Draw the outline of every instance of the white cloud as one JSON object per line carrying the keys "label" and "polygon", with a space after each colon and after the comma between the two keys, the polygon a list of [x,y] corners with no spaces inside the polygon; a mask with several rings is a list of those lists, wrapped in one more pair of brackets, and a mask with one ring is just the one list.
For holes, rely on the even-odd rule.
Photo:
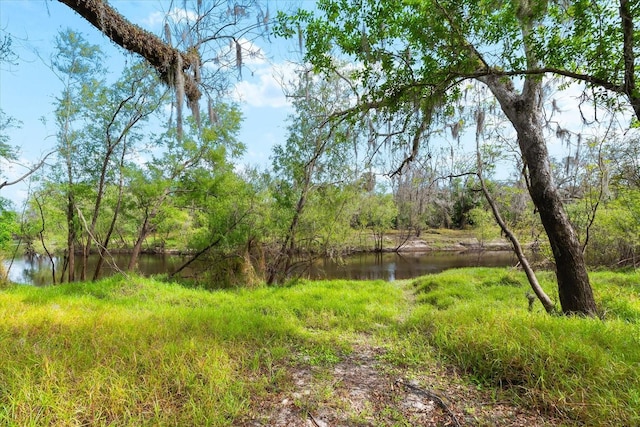
{"label": "white cloud", "polygon": [[283,84],[287,84],[291,80],[294,73],[294,68],[285,64],[277,65],[262,66],[254,70],[250,76],[246,76],[243,80],[238,82],[235,86],[234,94],[236,99],[253,107],[260,107],[283,108],[289,107],[291,104],[285,95],[283,89]]}
{"label": "white cloud", "polygon": [[195,22],[198,17],[195,12],[186,10],[181,8],[174,8],[173,10],[166,12],[157,11],[153,12],[146,18],[142,20],[143,25],[149,28],[156,30],[160,28],[166,21],[170,21],[175,24],[178,23]]}

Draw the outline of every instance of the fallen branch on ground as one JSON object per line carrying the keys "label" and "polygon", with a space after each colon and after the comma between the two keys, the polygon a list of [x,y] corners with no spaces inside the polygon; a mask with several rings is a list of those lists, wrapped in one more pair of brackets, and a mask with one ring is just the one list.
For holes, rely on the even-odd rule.
{"label": "fallen branch on ground", "polygon": [[433,392],[420,388],[401,379],[396,380],[396,384],[401,385],[419,395],[421,395],[433,401],[439,405],[450,417],[456,427],[462,427],[455,415],[447,405],[442,398]]}

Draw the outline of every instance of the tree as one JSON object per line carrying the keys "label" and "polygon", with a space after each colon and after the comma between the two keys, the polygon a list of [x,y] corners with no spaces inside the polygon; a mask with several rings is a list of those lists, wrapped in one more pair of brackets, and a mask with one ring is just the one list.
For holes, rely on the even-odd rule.
{"label": "tree", "polygon": [[[322,225],[322,221],[309,221],[309,212],[313,212],[313,204],[318,201],[317,192],[324,192],[325,196],[321,209],[338,215],[340,203],[331,204],[338,201],[331,196],[339,196],[327,188],[334,186],[347,187],[356,180],[357,171],[353,169],[350,154],[358,155],[359,133],[356,128],[346,123],[328,123],[328,117],[348,104],[346,82],[337,76],[332,79],[323,80],[309,70],[302,69],[298,72],[297,79],[290,95],[296,113],[289,117],[289,135],[285,144],[274,146],[273,168],[278,188],[276,192],[276,202],[282,215],[280,222],[284,225],[281,235],[277,237],[280,246],[271,263],[266,281],[271,284],[286,278],[292,267],[296,250],[301,249],[307,253],[312,252],[310,243],[305,249],[299,247],[302,237],[311,242],[316,241]],[[326,218],[328,223],[334,223],[335,219]]]}
{"label": "tree", "polygon": [[76,197],[80,189],[79,182],[82,176],[82,168],[83,162],[79,155],[81,143],[79,131],[75,127],[82,118],[83,106],[81,101],[86,95],[94,92],[101,84],[98,78],[101,74],[102,68],[102,53],[98,47],[89,43],[80,34],[68,29],[60,32],[56,39],[56,55],[52,61],[52,69],[64,85],[62,93],[56,101],[55,119],[58,129],[57,137],[58,141],[58,152],[63,164],[59,170],[64,172],[64,179],[66,183],[66,193],[67,249],[65,267],[68,267],[68,278],[70,282],[75,280],[75,258],[76,246],[80,225],[77,213]]}
{"label": "tree", "polygon": [[0,198],[0,285],[3,285],[7,280],[8,274],[2,263],[3,259],[2,252],[8,248],[9,244],[13,241],[14,233],[17,233],[19,229],[16,213],[9,209],[9,201],[1,197]]}
{"label": "tree", "polygon": [[221,103],[211,108],[209,117],[203,120],[200,128],[193,117],[187,120],[188,127],[183,137],[178,139],[175,128],[171,127],[161,136],[159,142],[165,149],[160,156],[154,158],[147,166],[147,170],[139,169],[134,173],[130,184],[131,194],[137,215],[138,227],[127,270],[134,270],[145,241],[159,226],[169,213],[172,202],[189,200],[194,202],[206,200],[214,204],[218,196],[220,181],[231,168],[227,159],[238,156],[244,151],[244,146],[236,140],[242,116],[236,106]]}
{"label": "tree", "polygon": [[430,159],[426,159],[426,162],[415,162],[407,165],[403,173],[395,176],[392,181],[394,198],[398,208],[398,212],[397,225],[398,229],[406,229],[408,234],[415,233],[416,237],[420,236],[423,229],[428,226],[433,222],[433,214],[429,210],[436,206],[438,195],[438,191],[435,172],[429,163]]}
{"label": "tree", "polygon": [[[119,46],[144,58],[156,71],[163,82],[175,90],[178,134],[180,137],[182,126],[182,106],[185,100],[198,122],[200,111],[199,103],[203,89],[210,99],[215,98],[226,89],[224,71],[230,69],[229,61],[240,69],[244,56],[253,52],[246,52],[241,39],[268,30],[269,9],[263,10],[257,1],[251,0],[241,3],[197,0],[193,7],[197,18],[171,22],[169,13],[165,22],[165,40],[130,22],[105,0],[58,0],[76,12]],[[172,45],[172,29],[170,24],[174,24],[177,42],[176,46]],[[256,12],[257,20],[250,19],[252,9]],[[209,63],[214,67],[205,67]]]}
{"label": "tree", "polygon": [[370,230],[374,240],[374,251],[381,252],[384,247],[384,237],[386,232],[392,228],[394,220],[397,219],[398,211],[391,194],[384,194],[386,193],[372,191],[362,197],[359,210],[357,211],[356,222],[362,227]]}
{"label": "tree", "polygon": [[[18,152],[16,148],[9,145],[9,138],[6,132],[9,128],[19,127],[21,123],[14,118],[6,115],[2,109],[0,109],[0,162],[9,162],[16,163],[18,156]],[[27,171],[17,178],[11,181],[5,180],[0,182],[0,190],[6,186],[14,185],[26,179],[42,167],[49,156],[54,153],[50,152],[35,164],[26,167]],[[12,45],[12,39],[9,35],[5,35],[0,41],[0,64],[15,61],[17,58],[11,47]]]}
{"label": "tree", "polygon": [[9,201],[3,198],[0,198],[0,251],[7,249],[8,245],[13,239],[13,234],[19,230],[16,213],[9,209]]}
{"label": "tree", "polygon": [[[101,85],[95,91],[86,94],[81,103],[85,106],[85,126],[81,132],[84,143],[78,150],[87,154],[78,157],[85,159],[82,169],[86,170],[87,186],[91,187],[91,198],[93,205],[84,217],[88,218],[82,259],[81,280],[85,280],[88,258],[93,244],[98,247],[99,259],[93,275],[94,281],[98,278],[120,210],[124,184],[125,169],[132,153],[135,149],[135,143],[143,138],[138,128],[146,122],[150,115],[157,111],[162,102],[167,100],[162,90],[158,90],[158,81],[149,70],[148,64],[139,62],[124,70],[121,79],[111,86]],[[102,212],[103,199],[108,186],[116,184],[118,178],[118,195],[111,220],[103,239],[99,239],[96,227]]]}
{"label": "tree", "polygon": [[538,211],[554,255],[560,302],[564,313],[573,314],[596,315],[596,307],[580,244],[566,213],[552,176],[544,132],[543,109],[543,85],[539,75],[521,73],[523,69],[541,69],[541,62],[547,57],[533,41],[533,35],[553,30],[548,27],[549,8],[546,1],[518,1],[494,2],[425,0],[400,3],[394,2],[321,0],[318,5],[318,16],[303,10],[293,17],[281,16],[279,33],[291,36],[298,25],[304,25],[306,33],[307,58],[316,68],[328,71],[333,70],[332,47],[336,46],[342,54],[350,57],[361,65],[354,73],[359,79],[360,102],[350,112],[357,113],[376,110],[390,116],[408,113],[418,117],[411,131],[411,141],[399,137],[400,142],[410,147],[406,161],[414,158],[427,131],[439,122],[455,118],[452,102],[461,98],[460,82],[473,78],[487,86],[517,133],[518,144],[526,166],[529,193]]}
{"label": "tree", "polygon": [[[15,160],[16,156],[15,149],[8,144],[8,136],[5,134],[6,130],[17,125],[16,120],[11,117],[7,117],[2,109],[0,109],[0,160]],[[12,38],[6,34],[0,41],[0,64],[7,62],[14,56],[13,52],[11,48],[12,42]],[[0,184],[0,188],[8,184],[4,183]]]}

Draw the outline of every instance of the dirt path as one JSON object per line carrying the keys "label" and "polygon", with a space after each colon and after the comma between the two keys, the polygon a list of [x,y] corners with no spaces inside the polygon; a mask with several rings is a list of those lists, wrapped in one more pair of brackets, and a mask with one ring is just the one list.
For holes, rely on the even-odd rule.
{"label": "dirt path", "polygon": [[[418,369],[402,368],[386,360],[387,350],[370,335],[360,334],[352,338],[352,352],[342,355],[337,363],[323,366],[312,365],[303,357],[292,357],[300,361],[294,366],[288,366],[286,385],[279,390],[251,402],[254,415],[240,424],[247,427],[267,427],[404,426],[557,426],[559,422],[532,410],[520,408],[510,402],[500,402],[491,390],[482,390],[464,381],[453,369],[444,367],[434,360],[427,361]],[[413,305],[412,295],[406,294],[409,310]]]}

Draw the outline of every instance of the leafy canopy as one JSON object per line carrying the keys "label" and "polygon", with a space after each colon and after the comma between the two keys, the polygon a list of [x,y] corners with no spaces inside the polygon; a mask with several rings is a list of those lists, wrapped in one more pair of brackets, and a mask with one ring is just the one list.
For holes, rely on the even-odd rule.
{"label": "leafy canopy", "polygon": [[[392,111],[397,110],[402,103],[420,103],[428,107],[428,100],[441,105],[445,95],[455,94],[456,84],[464,79],[481,77],[488,74],[516,75],[552,73],[577,78],[624,94],[625,66],[623,59],[624,40],[618,6],[608,1],[480,0],[409,0],[402,2],[381,2],[374,0],[319,0],[317,13],[301,10],[293,15],[279,14],[276,30],[279,35],[291,37],[301,27],[305,36],[306,58],[319,70],[330,71],[334,66],[334,55],[345,55],[360,66],[354,73],[368,96],[363,105],[367,107],[384,107]],[[629,12],[632,18],[638,12],[638,2],[630,2]]]}

